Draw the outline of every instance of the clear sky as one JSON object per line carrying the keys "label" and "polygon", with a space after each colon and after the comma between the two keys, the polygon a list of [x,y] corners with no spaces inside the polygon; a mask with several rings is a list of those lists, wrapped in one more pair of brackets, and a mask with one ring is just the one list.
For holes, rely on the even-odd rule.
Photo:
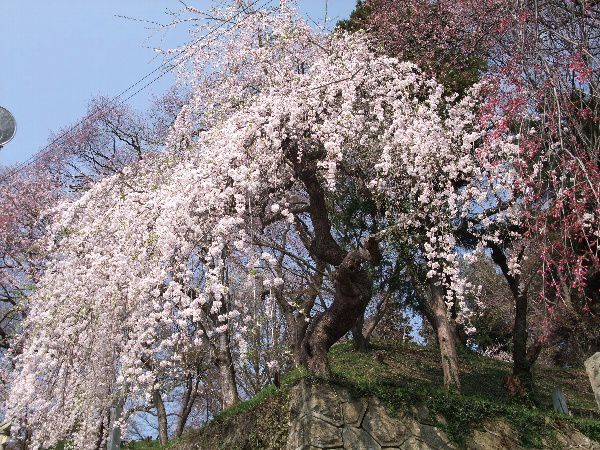
{"label": "clear sky", "polygon": [[[153,48],[172,48],[185,43],[189,36],[187,27],[162,28],[157,24],[169,24],[173,18],[169,13],[180,11],[183,5],[177,0],[1,0],[0,27],[0,104],[12,112],[18,124],[16,137],[0,151],[0,165],[8,165],[25,161],[47,144],[49,133],[72,124],[82,117],[91,98],[100,95],[112,98],[163,63]],[[322,21],[327,3],[328,15],[333,20],[348,17],[355,4],[355,0],[298,0],[302,12],[318,21]],[[143,109],[152,97],[166,90],[175,80],[171,75],[165,77],[128,101],[132,106]],[[211,4],[209,0],[187,0],[187,4],[203,10]]]}

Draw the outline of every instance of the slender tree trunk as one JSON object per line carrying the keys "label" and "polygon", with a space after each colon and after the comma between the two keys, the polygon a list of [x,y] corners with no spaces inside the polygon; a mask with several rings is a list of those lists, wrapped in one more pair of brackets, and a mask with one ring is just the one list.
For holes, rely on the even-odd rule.
{"label": "slender tree trunk", "polygon": [[[422,319],[430,325],[436,337],[437,342],[437,325],[436,316],[432,307],[431,293],[424,280],[419,280],[412,270],[408,270],[407,274],[412,284],[414,295],[417,301],[418,312],[420,313]],[[428,337],[428,343],[430,340]],[[425,326],[424,322],[423,326]]]}
{"label": "slender tree trunk", "polygon": [[353,347],[355,351],[362,352],[367,352],[369,347],[369,341],[365,336],[363,332],[364,324],[364,313],[358,317],[351,330],[353,342]]}
{"label": "slender tree trunk", "polygon": [[157,411],[158,424],[159,440],[160,445],[166,445],[168,442],[168,428],[167,415],[166,410],[159,390],[154,389],[152,393],[153,403]]}
{"label": "slender tree trunk", "polygon": [[381,320],[382,320],[386,313],[390,304],[391,296],[389,291],[384,294],[382,299],[380,301],[376,306],[375,313],[373,317],[369,321],[364,328],[363,334],[368,343],[371,336],[374,331]]}
{"label": "slender tree trunk", "polygon": [[528,338],[527,325],[527,309],[528,305],[527,296],[522,293],[518,293],[515,298],[515,318],[513,328],[513,376],[531,378],[531,368],[527,356],[527,342]]}
{"label": "slender tree trunk", "polygon": [[285,318],[287,330],[287,338],[288,346],[292,352],[293,363],[295,368],[302,364],[302,344],[308,324],[302,315],[299,314],[287,301],[279,290],[274,290],[275,298],[283,313]]}
{"label": "slender tree trunk", "polygon": [[459,345],[463,347],[467,347],[468,341],[468,335],[464,332],[464,328],[458,324],[456,320],[458,315],[458,309],[456,303],[454,303],[450,311],[450,323],[452,331],[454,336],[454,340],[457,346]]}
{"label": "slender tree trunk", "polygon": [[[98,438],[95,445],[95,449],[97,450],[101,450],[104,446],[102,445],[105,441],[104,437],[105,433],[105,421],[106,417],[103,417],[101,421],[99,427]],[[108,418],[107,422],[110,426],[110,410],[108,413]]]}
{"label": "slender tree trunk", "polygon": [[370,338],[374,330],[385,314],[390,298],[389,292],[385,292],[383,296],[375,306],[375,312],[369,321],[365,325],[365,316],[364,312],[359,316],[351,330],[353,339],[353,346],[355,351],[362,352],[367,352],[370,347]]}
{"label": "slender tree trunk", "polygon": [[309,317],[313,307],[322,287],[323,281],[323,276],[326,266],[324,262],[318,262],[316,270],[311,277],[310,285],[307,286],[306,292],[295,299],[297,303],[301,305],[300,309],[290,305],[279,290],[274,291],[276,301],[283,312],[286,320],[288,345],[292,350],[294,367],[299,367],[302,363],[303,343],[309,324],[306,318]]}
{"label": "slender tree trunk", "polygon": [[444,289],[436,278],[429,280],[430,295],[435,324],[436,333],[441,355],[442,366],[444,378],[444,386],[448,389],[455,389],[460,391],[461,386],[460,383],[458,358],[456,350],[455,333],[449,318],[444,297]]}
{"label": "slender tree trunk", "polygon": [[219,372],[222,398],[222,404],[224,410],[240,402],[235,375],[235,370],[229,344],[229,332],[220,333],[216,349],[215,362]]}
{"label": "slender tree trunk", "polygon": [[[274,290],[274,295],[277,302],[284,315],[287,329],[287,340],[288,346],[292,351],[292,355],[294,367],[299,367],[302,363],[302,345],[309,323],[305,320],[305,316],[298,310],[289,304],[280,290]],[[302,303],[308,301],[303,299],[303,296],[298,296],[295,302]],[[309,310],[308,315],[314,304],[314,297],[308,306]]]}
{"label": "slender tree trunk", "polygon": [[294,334],[291,336],[292,342],[293,357],[294,367],[299,367],[302,363],[302,355],[303,343],[308,327],[308,323],[302,315],[297,318],[293,318],[291,324],[292,329],[291,333]]}
{"label": "slender tree trunk", "polygon": [[[214,355],[213,362],[217,368],[219,373],[219,381],[221,389],[222,408],[226,409],[240,402],[236,380],[235,369],[231,352],[230,341],[230,334],[228,328],[223,332],[218,334],[217,342],[213,344]],[[227,315],[229,311],[229,296],[226,301],[223,301],[219,310],[219,314],[223,315]],[[222,275],[225,283],[228,284],[228,275],[225,270]],[[217,315],[213,314],[212,319],[215,324],[220,323]]]}
{"label": "slender tree trunk", "polygon": [[[540,353],[541,349],[541,345],[537,344],[531,345],[528,349],[528,290],[523,284],[520,275],[511,273],[506,255],[502,249],[493,243],[490,247],[492,250],[492,259],[500,268],[507,282],[513,296],[515,304],[515,318],[513,328],[513,376],[517,378],[523,383],[525,388],[530,391],[533,386],[532,367]],[[523,250],[518,256],[518,263],[522,260]]]}
{"label": "slender tree trunk", "polygon": [[181,409],[175,432],[175,437],[180,437],[183,433],[187,421],[197,397],[199,378],[194,379],[194,377],[190,374],[186,380],[186,388],[184,396],[182,400]]}

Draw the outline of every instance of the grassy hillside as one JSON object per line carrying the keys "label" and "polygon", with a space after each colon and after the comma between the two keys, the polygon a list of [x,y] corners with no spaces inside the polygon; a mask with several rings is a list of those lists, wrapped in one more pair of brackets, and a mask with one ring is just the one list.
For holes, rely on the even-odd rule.
{"label": "grassy hillside", "polygon": [[[556,430],[577,429],[593,439],[600,441],[600,418],[586,374],[582,369],[559,369],[536,367],[534,374],[536,387],[532,396],[525,401],[508,398],[502,386],[502,378],[510,372],[510,364],[485,358],[466,351],[460,355],[463,387],[462,395],[446,392],[442,387],[443,378],[437,349],[390,342],[379,342],[367,353],[354,353],[348,343],[335,346],[329,354],[334,377],[330,380],[315,379],[299,371],[289,373],[280,389],[269,386],[255,398],[222,413],[213,423],[201,430],[190,432],[183,441],[200,442],[224,435],[241,427],[247,430],[258,429],[251,448],[278,448],[275,444],[265,444],[274,432],[281,439],[287,430],[286,404],[289,387],[302,377],[310,378],[314,383],[329,382],[344,386],[357,396],[374,396],[383,401],[392,413],[396,411],[409,411],[416,406],[425,406],[433,417],[444,418],[434,424],[444,429],[453,440],[460,444],[466,440],[471,430],[491,420],[501,419],[511,424],[526,447],[540,446],[543,439],[550,442]],[[566,396],[569,408],[574,411],[573,417],[560,416],[552,410],[551,392],[557,387],[561,387]],[[133,447],[137,450],[152,450],[160,447],[140,443]]]}
{"label": "grassy hillside", "polygon": [[[486,358],[467,351],[460,353],[462,394],[450,393],[442,389],[443,379],[437,349],[403,344],[388,343],[375,344],[373,351],[363,354],[352,352],[348,343],[337,346],[331,350],[331,361],[336,382],[349,388],[362,396],[375,396],[386,402],[391,410],[401,411],[416,405],[425,405],[434,415],[438,414],[444,417],[447,423],[439,424],[458,443],[463,442],[474,427],[495,419],[507,420],[517,431],[524,445],[534,447],[540,445],[542,438],[551,437],[554,430],[570,427],[578,429],[591,438],[600,441],[600,417],[586,373],[583,369],[560,369],[537,367],[534,372],[535,389],[531,397],[524,401],[509,398],[502,385],[502,378],[511,372],[511,364]],[[561,387],[566,397],[569,408],[575,413],[571,418],[555,413],[552,406],[552,391],[557,387]]]}
{"label": "grassy hillside", "polygon": [[[349,344],[341,344],[331,349],[330,358],[335,377],[357,386],[382,385],[430,390],[435,390],[443,385],[443,376],[440,364],[440,357],[436,348],[386,342],[375,343],[372,352],[364,354],[353,352]],[[569,408],[574,409],[583,415],[593,415],[598,411],[587,375],[583,369],[558,369],[538,366],[534,368],[535,389],[530,404],[542,410],[552,410],[552,400],[551,395],[554,388],[561,387],[567,399]],[[511,364],[483,357],[471,352],[463,351],[460,356],[462,391],[464,397],[476,397],[503,404],[514,403],[506,394],[502,384],[503,377],[511,373]]]}

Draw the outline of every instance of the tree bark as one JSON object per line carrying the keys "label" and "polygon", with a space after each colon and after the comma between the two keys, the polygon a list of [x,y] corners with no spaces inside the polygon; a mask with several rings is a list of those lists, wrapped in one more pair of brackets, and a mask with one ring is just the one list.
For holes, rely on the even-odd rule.
{"label": "tree bark", "polygon": [[376,328],[379,323],[387,312],[391,297],[391,293],[388,291],[384,293],[383,297],[380,301],[376,306],[376,311],[374,315],[368,322],[364,329],[363,334],[368,343],[372,334]]}
{"label": "tree bark", "polygon": [[[106,442],[105,439],[105,419],[108,424],[110,424],[110,410],[107,414],[103,414],[105,417],[102,418],[100,422],[98,436],[95,446],[95,450],[101,450],[106,445],[102,446]],[[106,415],[108,415],[108,418],[106,418]]]}
{"label": "tree bark", "polygon": [[449,318],[444,297],[444,289],[437,278],[429,279],[429,285],[431,302],[434,318],[436,333],[441,355],[441,359],[444,378],[444,385],[446,389],[455,389],[460,391],[461,387],[460,382],[458,358],[456,350],[455,333]]}
{"label": "tree bark", "polygon": [[279,290],[274,291],[276,300],[284,314],[288,330],[287,332],[288,342],[293,354],[294,367],[299,367],[302,363],[302,346],[308,327],[309,323],[306,319],[309,317],[313,307],[322,287],[323,281],[323,275],[326,268],[326,264],[322,262],[318,262],[315,272],[310,276],[311,281],[305,292],[300,295],[296,298],[296,302],[301,304],[300,308],[294,307],[290,305]]}
{"label": "tree bark", "polygon": [[354,324],[351,330],[353,342],[353,347],[355,351],[362,352],[367,352],[369,347],[369,342],[365,335],[363,331],[364,325],[364,311],[357,319]]}
{"label": "tree bark", "polygon": [[[292,350],[292,355],[294,367],[299,367],[302,363],[302,344],[308,327],[308,323],[305,319],[308,315],[314,304],[314,297],[312,302],[301,309],[297,309],[289,304],[279,289],[274,289],[273,292],[275,298],[284,315],[287,329],[287,340],[289,348]],[[309,306],[307,315],[300,314],[305,310],[306,307]],[[302,294],[295,300],[298,302],[302,301]]]}
{"label": "tree bark", "polygon": [[335,274],[335,292],[334,299],[330,307],[324,312],[317,316],[307,331],[302,350],[302,361],[307,367],[310,372],[327,377],[330,373],[327,357],[327,350],[351,329],[359,316],[363,314],[371,296],[371,281],[367,270],[362,266],[371,259],[365,249],[350,251],[343,260]]}
{"label": "tree bark", "polygon": [[326,310],[315,318],[307,330],[302,344],[301,361],[312,373],[328,376],[330,372],[327,356],[328,349],[351,329],[359,316],[363,315],[371,294],[371,280],[366,265],[374,266],[379,264],[381,257],[377,241],[373,236],[368,238],[360,249],[348,252],[340,247],[332,235],[332,229],[325,194],[315,161],[310,159],[325,150],[321,149],[312,149],[315,155],[303,151],[301,159],[297,147],[293,142],[289,141],[284,144],[295,173],[299,180],[303,183],[309,198],[308,211],[311,219],[312,231],[312,238],[307,249],[312,257],[318,262],[325,263],[337,268],[333,276],[335,291],[333,302]]}
{"label": "tree bark", "polygon": [[235,372],[229,344],[229,334],[227,331],[220,334],[218,339],[214,361],[219,371],[222,399],[222,404],[224,410],[240,402],[235,376]]}
{"label": "tree bark", "polygon": [[354,349],[354,351],[366,353],[369,349],[369,341],[365,335],[363,330],[365,325],[365,316],[364,311],[356,320],[352,326],[351,333],[352,331],[352,346]]}
{"label": "tree bark", "polygon": [[[532,374],[531,370],[541,350],[541,345],[536,344],[528,348],[528,291],[521,281],[521,276],[518,274],[511,273],[505,252],[497,245],[491,243],[492,257],[493,261],[499,266],[508,284],[515,303],[515,316],[513,328],[513,376],[517,377],[529,391],[532,387]],[[518,262],[520,262],[523,252],[521,252],[518,258]]]}
{"label": "tree bark", "polygon": [[152,391],[153,403],[157,411],[159,439],[159,443],[162,445],[166,445],[168,442],[168,428],[167,415],[165,407],[159,390],[156,389]]}
{"label": "tree bark", "polygon": [[292,328],[291,332],[291,346],[293,353],[293,357],[294,367],[299,367],[302,363],[302,348],[303,343],[308,327],[308,322],[306,321],[304,316],[299,316],[297,317],[292,317],[291,321],[288,321],[288,326]]}
{"label": "tree bark", "polygon": [[528,381],[531,377],[531,365],[527,357],[527,341],[528,337],[527,326],[527,317],[528,301],[525,293],[518,293],[515,297],[515,318],[513,328],[513,375],[524,379],[521,381]]}
{"label": "tree bark", "polygon": [[353,343],[354,350],[360,352],[367,352],[370,347],[370,338],[375,329],[385,314],[391,297],[389,290],[383,294],[383,296],[375,306],[375,312],[369,321],[365,325],[365,317],[364,312],[359,316],[352,329]]}
{"label": "tree bark", "polygon": [[198,376],[194,381],[194,376],[190,374],[186,379],[186,386],[184,396],[182,400],[181,408],[175,432],[175,437],[180,437],[182,435],[190,413],[191,413],[193,406],[197,397],[199,380]]}

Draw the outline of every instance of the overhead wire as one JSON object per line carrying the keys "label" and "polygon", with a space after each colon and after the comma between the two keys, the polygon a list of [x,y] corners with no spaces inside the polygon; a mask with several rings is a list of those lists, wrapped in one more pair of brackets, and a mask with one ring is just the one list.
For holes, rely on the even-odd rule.
{"label": "overhead wire", "polygon": [[[122,105],[145,89],[182,64],[188,61],[199,51],[201,47],[199,47],[174,64],[172,64],[181,54],[176,54],[128,87],[111,99],[108,103],[114,105],[107,110],[109,112]],[[21,163],[0,178],[0,183],[4,183],[23,170],[47,154],[53,147],[57,143],[65,138],[79,126],[89,120],[90,116],[85,116],[54,139],[25,161]],[[193,42],[190,46],[196,46],[226,25],[231,23],[241,15],[247,12],[262,0],[254,0],[242,8],[230,18],[223,21],[219,24]],[[147,80],[159,71],[163,71],[124,99],[119,101],[120,98]],[[256,13],[262,10],[271,4],[274,0],[268,0],[251,12]],[[242,22],[249,16],[245,16],[241,21]]]}

